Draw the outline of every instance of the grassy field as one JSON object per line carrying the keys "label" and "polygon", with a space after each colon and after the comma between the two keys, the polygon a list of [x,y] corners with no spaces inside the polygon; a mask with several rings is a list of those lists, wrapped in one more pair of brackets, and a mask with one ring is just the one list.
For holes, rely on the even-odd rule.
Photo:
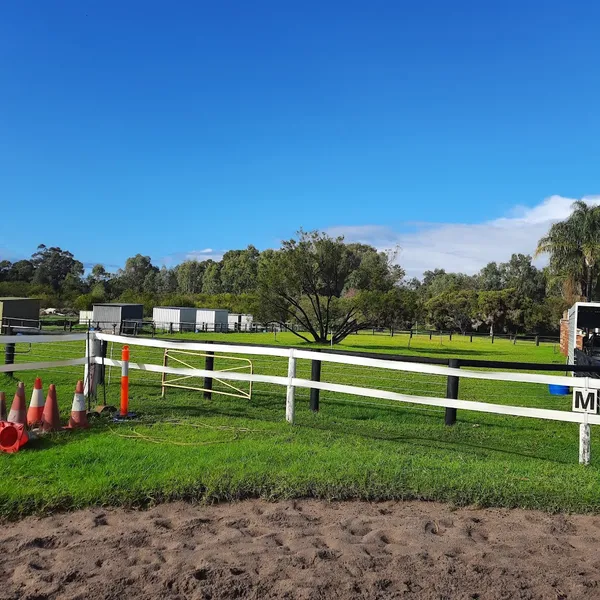
{"label": "grassy field", "polygon": [[[96,420],[91,430],[56,434],[33,442],[16,455],[1,455],[0,515],[7,517],[94,505],[144,506],[164,500],[180,498],[214,501],[256,496],[271,498],[305,497],[378,499],[415,498],[442,500],[460,504],[532,507],[550,510],[591,511],[600,510],[600,462],[594,450],[600,448],[600,434],[592,427],[592,463],[588,468],[578,465],[578,425],[460,411],[455,427],[444,427],[443,409],[424,407],[322,392],[320,413],[314,414],[308,409],[308,390],[297,390],[296,426],[285,423],[285,388],[255,384],[251,400],[214,394],[212,400],[205,400],[201,392],[169,389],[166,399],[160,399],[160,376],[132,370],[130,409],[139,412],[139,420],[125,425]],[[413,355],[474,358],[560,364],[565,362],[555,345],[520,342],[514,345],[506,340],[475,339],[471,344],[468,337],[441,338],[372,335],[362,334],[349,337],[340,348]],[[436,397],[445,396],[446,378],[323,363],[322,380]],[[570,410],[570,398],[551,396],[543,385],[462,380],[459,392],[460,399]],[[83,343],[18,345],[17,363],[82,356]],[[83,368],[73,367],[41,372],[45,384],[57,383],[61,414],[67,419],[76,380],[82,377]],[[180,337],[278,345],[298,345],[292,334],[189,334]],[[287,374],[287,359],[252,356],[254,373]],[[131,346],[131,361],[162,363],[161,350]],[[114,370],[105,389],[108,403],[118,404],[120,374]],[[0,386],[11,398],[16,381],[0,374]],[[310,368],[308,361],[298,361],[298,376],[309,378]],[[217,356],[215,369],[234,367],[235,361]],[[35,373],[22,372],[29,394]],[[108,347],[116,359],[120,354],[120,346]],[[186,358],[202,368],[202,357]],[[223,385],[215,382],[215,389],[225,391]]]}

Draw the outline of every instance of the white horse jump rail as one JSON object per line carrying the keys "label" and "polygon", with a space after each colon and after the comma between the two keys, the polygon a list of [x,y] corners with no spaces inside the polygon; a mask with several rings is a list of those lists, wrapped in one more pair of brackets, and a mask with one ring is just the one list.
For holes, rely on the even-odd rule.
{"label": "white horse jump rail", "polygon": [[[142,339],[98,333],[98,339],[137,346],[207,351],[240,354],[272,356],[289,358],[292,349],[296,359],[303,359],[391,370],[443,376],[454,376],[464,378],[499,381],[569,386],[573,386],[573,378],[565,376],[544,375],[531,373],[514,373],[478,371],[426,364],[409,362],[404,362],[327,353],[326,351],[318,352],[295,349],[254,346],[242,346],[222,344],[211,344],[191,342],[176,342],[151,339]],[[600,379],[588,378],[579,378],[581,386],[600,390]]]}
{"label": "white horse jump rail", "polygon": [[[591,424],[600,424],[600,415],[593,415],[548,409],[509,406],[475,401],[457,400],[402,394],[390,391],[339,384],[313,381],[295,377],[275,376],[255,374],[251,375],[240,373],[171,367],[165,367],[158,365],[134,363],[130,362],[128,368],[151,372],[202,377],[208,376],[239,381],[252,381],[256,383],[267,383],[288,387],[317,388],[323,390],[352,395],[356,395],[410,403],[444,407],[458,408],[473,411],[578,423],[583,423],[587,420]],[[95,357],[96,364],[104,364],[108,366],[121,367],[122,361]]]}
{"label": "white horse jump rail", "polygon": [[[28,344],[55,343],[79,341],[83,342],[88,339],[88,333],[79,333],[77,334],[31,335],[12,335],[0,336],[0,344]],[[0,365],[0,373],[10,373],[23,371],[40,370],[64,367],[85,365],[89,360],[85,357],[80,358],[52,361],[42,361],[6,364]]]}

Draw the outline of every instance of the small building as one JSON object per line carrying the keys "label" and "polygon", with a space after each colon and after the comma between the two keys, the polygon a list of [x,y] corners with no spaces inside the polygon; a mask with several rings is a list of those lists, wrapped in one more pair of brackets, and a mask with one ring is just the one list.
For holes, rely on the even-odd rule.
{"label": "small building", "polygon": [[230,331],[239,331],[244,332],[252,330],[253,320],[253,315],[249,314],[244,314],[230,313],[228,316],[228,325]]}
{"label": "small building", "polygon": [[142,326],[143,314],[143,304],[119,303],[103,303],[93,305],[93,326],[100,330],[109,332],[122,333],[134,333]]}
{"label": "small building", "polygon": [[12,297],[0,297],[0,322],[2,333],[6,333],[8,327],[21,329],[26,328],[35,329],[39,329],[40,317],[40,299]]}
{"label": "small building", "polygon": [[93,320],[93,311],[79,311],[79,324],[83,325],[87,325],[87,324],[92,322]]}
{"label": "small building", "polygon": [[228,332],[228,319],[229,311],[225,309],[208,309],[202,308],[200,309],[196,309],[196,330],[201,331]]}
{"label": "small building", "polygon": [[156,328],[171,332],[176,332],[195,331],[196,327],[196,317],[197,309],[192,307],[154,307],[152,319]]}

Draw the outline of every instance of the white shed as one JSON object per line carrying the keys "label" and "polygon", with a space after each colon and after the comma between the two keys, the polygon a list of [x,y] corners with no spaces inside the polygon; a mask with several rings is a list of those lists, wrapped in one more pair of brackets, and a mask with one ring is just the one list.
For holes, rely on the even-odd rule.
{"label": "white shed", "polygon": [[93,320],[93,311],[79,311],[79,324],[87,325],[89,323]]}
{"label": "white shed", "polygon": [[229,329],[235,331],[251,331],[253,322],[253,315],[249,314],[243,314],[229,313],[228,319]]}
{"label": "white shed", "polygon": [[188,307],[155,307],[153,310],[153,321],[157,329],[173,332],[177,332],[194,331],[196,327],[196,309]]}
{"label": "white shed", "polygon": [[229,311],[224,309],[206,309],[202,308],[196,310],[196,329],[202,331],[228,332],[228,319]]}

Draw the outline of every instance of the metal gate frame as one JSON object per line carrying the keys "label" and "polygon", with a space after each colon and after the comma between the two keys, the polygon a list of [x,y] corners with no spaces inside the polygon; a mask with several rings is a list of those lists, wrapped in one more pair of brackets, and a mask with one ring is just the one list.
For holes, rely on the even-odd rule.
{"label": "metal gate frame", "polygon": [[[161,397],[165,398],[166,388],[170,387],[198,391],[203,391],[235,397],[242,398],[250,400],[252,396],[252,381],[248,381],[249,387],[248,391],[239,388],[226,381],[222,380],[217,377],[213,376],[212,379],[235,391],[233,392],[224,391],[192,386],[178,384],[174,382],[181,382],[198,376],[189,375],[181,376],[177,376],[173,379],[167,380],[167,373],[161,373],[161,387],[162,385]],[[209,357],[213,358],[215,354],[211,354],[182,350],[175,350],[166,348],[164,352],[163,361],[163,366],[166,367],[169,359],[173,360],[186,367],[192,369],[196,369],[196,367],[173,355],[173,353],[205,358]],[[235,367],[220,369],[220,372],[237,371],[244,369],[249,369],[249,374],[253,375],[253,364],[251,360],[244,358],[227,355],[219,357],[229,360],[242,362],[246,364]]]}

